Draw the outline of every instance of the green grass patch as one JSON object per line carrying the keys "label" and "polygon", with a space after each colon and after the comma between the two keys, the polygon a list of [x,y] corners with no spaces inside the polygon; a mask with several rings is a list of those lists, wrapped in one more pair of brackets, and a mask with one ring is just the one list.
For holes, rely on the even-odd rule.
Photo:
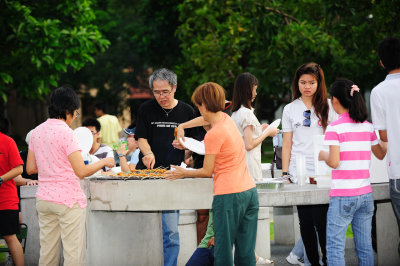
{"label": "green grass patch", "polygon": [[[274,223],[272,222],[270,222],[270,240],[273,241],[274,239]],[[347,230],[346,234],[346,238],[353,238],[353,234],[351,226],[351,224],[350,224]]]}
{"label": "green grass patch", "polygon": [[272,138],[267,137],[264,141],[263,141],[261,150],[262,152],[262,163],[271,163],[273,158],[273,149]]}

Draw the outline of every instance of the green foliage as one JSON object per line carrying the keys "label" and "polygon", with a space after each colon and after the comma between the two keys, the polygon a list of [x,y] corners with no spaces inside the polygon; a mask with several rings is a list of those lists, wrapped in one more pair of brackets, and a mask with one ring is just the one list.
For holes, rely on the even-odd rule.
{"label": "green foliage", "polygon": [[5,102],[7,91],[12,88],[18,91],[19,96],[34,98],[41,98],[50,92],[52,88],[57,87],[61,74],[70,70],[79,70],[88,62],[94,63],[93,55],[99,52],[104,52],[110,42],[103,38],[97,27],[91,23],[95,20],[90,0],[58,1],[55,5],[53,1],[40,0],[31,2],[6,0],[0,2],[0,25],[1,29],[0,38],[1,47],[0,62],[0,94]]}
{"label": "green foliage", "polygon": [[398,19],[400,1],[355,1],[343,0],[339,1],[317,0],[298,1],[266,0],[262,1],[256,0],[184,0],[179,7],[181,24],[177,30],[177,35],[181,41],[181,48],[186,60],[176,68],[184,80],[189,95],[199,83],[210,81],[218,82],[226,88],[229,96],[235,76],[245,71],[253,73],[259,80],[258,110],[262,117],[273,118],[273,113],[280,104],[290,101],[291,81],[297,67],[303,63],[313,61],[319,63],[325,71],[327,86],[337,77],[344,76],[353,80],[362,88],[369,89],[383,79],[384,73],[379,69],[376,51],[379,41],[387,36],[400,33]]}
{"label": "green foliage", "polygon": [[109,49],[95,57],[96,63],[92,65],[88,65],[76,73],[68,73],[61,78],[71,83],[76,87],[98,88],[96,99],[85,94],[83,98],[87,105],[91,105],[96,101],[103,101],[108,103],[109,113],[120,113],[128,103],[126,100],[129,86],[148,88],[147,80],[150,68],[166,67],[171,68],[179,62],[181,58],[178,39],[173,36],[179,22],[177,6],[180,1],[174,0],[144,0],[140,1],[118,0],[98,0],[93,7],[96,17],[96,24],[101,32],[111,43]]}

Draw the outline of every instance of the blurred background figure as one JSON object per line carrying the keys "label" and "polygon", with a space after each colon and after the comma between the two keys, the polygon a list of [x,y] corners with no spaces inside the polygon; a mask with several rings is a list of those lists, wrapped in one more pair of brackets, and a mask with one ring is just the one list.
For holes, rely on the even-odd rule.
{"label": "blurred background figure", "polygon": [[[91,150],[89,152],[90,154],[95,156],[99,159],[110,158],[114,158],[114,154],[112,148],[106,145],[101,143],[101,139],[100,135],[101,129],[101,125],[99,121],[93,118],[90,118],[83,121],[82,125],[83,127],[87,127],[91,132],[93,136],[93,142]],[[110,170],[110,168],[106,167],[105,166],[102,170],[106,172]]]}
{"label": "blurred background figure", "polygon": [[[126,172],[132,171],[136,169],[136,166],[139,160],[139,156],[140,150],[139,151],[137,142],[134,137],[135,132],[135,128],[131,128],[133,129],[124,129],[124,133],[128,136],[126,137],[128,144],[122,144],[118,150],[117,151],[121,168],[121,171]],[[130,158],[128,161],[127,155],[130,154]]]}
{"label": "blurred background figure", "polygon": [[112,144],[118,142],[119,138],[121,137],[121,133],[122,129],[116,116],[112,115],[106,113],[106,105],[103,103],[97,103],[95,106],[95,113],[98,121],[100,122],[101,126],[100,134],[101,139],[101,143],[105,144],[112,148]]}

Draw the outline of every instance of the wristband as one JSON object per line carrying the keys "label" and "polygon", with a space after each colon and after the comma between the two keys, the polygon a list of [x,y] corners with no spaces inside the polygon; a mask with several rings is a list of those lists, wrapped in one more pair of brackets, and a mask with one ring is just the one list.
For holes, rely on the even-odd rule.
{"label": "wristband", "polygon": [[282,172],[282,176],[286,175],[290,175],[289,174],[288,172]]}
{"label": "wristband", "polygon": [[143,158],[144,157],[148,155],[153,154],[152,152],[148,152],[150,153],[143,154]]}
{"label": "wristband", "polygon": [[126,157],[126,155],[124,154],[119,153],[118,156],[119,157]]}

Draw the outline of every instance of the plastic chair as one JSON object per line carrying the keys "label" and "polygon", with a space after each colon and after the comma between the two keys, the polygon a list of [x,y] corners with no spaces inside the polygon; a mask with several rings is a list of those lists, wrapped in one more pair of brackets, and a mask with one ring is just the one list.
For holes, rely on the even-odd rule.
{"label": "plastic chair", "polygon": [[[16,235],[18,239],[21,243],[23,250],[24,253],[25,251],[26,241],[27,237],[28,227],[26,224],[22,223],[20,225],[20,233]],[[7,247],[0,247],[0,252],[9,252],[9,248]],[[1,239],[4,237],[0,236],[0,240]]]}

